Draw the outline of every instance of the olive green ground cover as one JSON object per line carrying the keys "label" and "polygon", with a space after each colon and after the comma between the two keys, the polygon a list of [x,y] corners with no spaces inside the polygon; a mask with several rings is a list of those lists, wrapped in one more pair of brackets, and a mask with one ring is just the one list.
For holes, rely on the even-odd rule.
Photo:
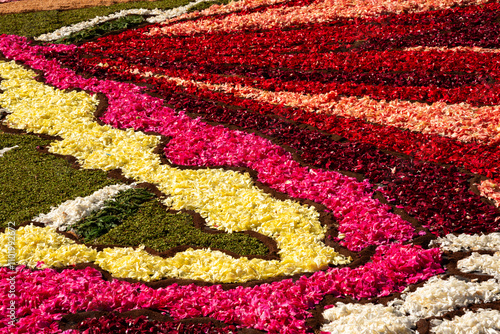
{"label": "olive green ground cover", "polygon": [[[54,10],[2,15],[0,17],[0,34],[11,34],[29,37],[35,37],[47,33],[52,32],[62,27],[89,20],[97,16],[106,16],[121,10],[134,9],[154,9],[156,8],[166,10],[186,5],[192,1],[188,0],[162,0],[160,1],[149,2],[143,1],[123,3],[107,6],[103,6],[88,8],[68,10]],[[214,4],[227,4],[230,0],[216,0],[206,3],[200,3],[189,11],[205,9]]]}
{"label": "olive green ground cover", "polygon": [[35,135],[19,134],[8,134],[0,132],[0,149],[18,145],[19,147],[11,150],[4,154],[0,159],[0,227],[5,227],[9,221],[19,223],[30,220],[40,214],[49,212],[52,206],[56,206],[68,200],[89,195],[106,186],[118,183],[118,181],[107,177],[107,173],[99,170],[79,170],[72,168],[70,163],[63,158],[37,151],[37,146],[47,145],[52,141],[39,138]]}

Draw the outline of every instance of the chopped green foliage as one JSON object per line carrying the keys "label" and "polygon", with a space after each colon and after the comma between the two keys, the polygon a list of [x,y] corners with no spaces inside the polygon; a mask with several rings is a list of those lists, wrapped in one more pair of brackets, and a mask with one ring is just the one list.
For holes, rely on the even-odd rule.
{"label": "chopped green foliage", "polygon": [[34,37],[45,33],[52,32],[62,27],[91,19],[97,16],[105,16],[116,12],[122,10],[139,8],[150,9],[170,9],[186,5],[191,1],[189,0],[163,0],[154,2],[144,1],[121,3],[108,6],[103,6],[88,8],[68,10],[64,11],[58,10],[43,11],[24,13],[0,15],[0,34],[12,34],[24,36]]}
{"label": "chopped green foliage", "polygon": [[95,244],[115,244],[125,246],[137,246],[142,244],[157,251],[162,252],[174,247],[185,245],[228,250],[243,256],[254,255],[266,255],[269,250],[262,242],[248,235],[240,233],[226,234],[213,234],[205,233],[194,226],[192,218],[189,214],[179,213],[176,214],[168,213],[156,200],[143,203],[136,214],[129,217],[120,225],[111,230],[106,234],[94,241]]}
{"label": "chopped green foliage", "polygon": [[85,30],[74,33],[69,36],[59,39],[53,43],[73,44],[96,37],[98,37],[110,32],[123,29],[130,28],[134,27],[144,22],[145,20],[142,16],[138,15],[130,15],[128,16],[119,18],[113,21],[103,23],[99,25],[89,28]]}
{"label": "chopped green foliage", "polygon": [[216,0],[212,1],[209,1],[200,3],[192,7],[187,11],[189,12],[200,11],[210,7],[211,6],[215,4],[216,4],[222,5],[227,4],[232,1],[230,0]]}
{"label": "chopped green foliage", "polygon": [[133,215],[139,209],[139,205],[151,199],[155,196],[145,189],[140,188],[136,189],[132,188],[118,193],[113,199],[109,200],[104,203],[104,208],[91,214],[79,222],[75,224],[74,228],[78,235],[83,237],[86,242],[88,242],[99,237],[118,225],[129,216]]}
{"label": "chopped green foliage", "polygon": [[21,222],[30,220],[39,214],[49,212],[51,208],[71,199],[81,196],[87,196],[106,186],[118,183],[117,180],[109,179],[105,172],[97,170],[76,170],[63,158],[37,151],[35,147],[49,144],[51,140],[45,140],[33,135],[23,134],[15,135],[0,132],[0,149],[8,147],[20,146],[7,152],[0,159],[0,226],[5,227],[8,221]]}

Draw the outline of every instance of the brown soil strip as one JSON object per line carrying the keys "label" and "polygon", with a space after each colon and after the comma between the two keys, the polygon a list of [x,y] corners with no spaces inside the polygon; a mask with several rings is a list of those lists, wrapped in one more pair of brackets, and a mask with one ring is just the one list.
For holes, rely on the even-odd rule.
{"label": "brown soil strip", "polygon": [[[66,10],[102,6],[110,6],[118,3],[133,2],[138,0],[23,0],[0,4],[0,14],[7,14],[39,11],[58,10]],[[156,0],[141,0],[144,1],[152,2]]]}

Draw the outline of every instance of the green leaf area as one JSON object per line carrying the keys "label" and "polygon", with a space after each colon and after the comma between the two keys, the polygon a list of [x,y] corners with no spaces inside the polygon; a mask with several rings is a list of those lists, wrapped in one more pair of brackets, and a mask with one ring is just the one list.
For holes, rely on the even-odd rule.
{"label": "green leaf area", "polygon": [[96,211],[77,223],[72,227],[79,236],[83,238],[85,242],[90,242],[106,233],[113,228],[119,225],[128,217],[134,214],[138,211],[140,204],[145,202],[154,198],[154,195],[145,189],[140,188],[136,189],[132,188],[118,193],[114,198],[105,202],[103,209]]}
{"label": "green leaf area", "polygon": [[[254,255],[266,255],[269,251],[267,247],[257,239],[243,233],[219,234],[210,234],[202,231],[194,226],[192,216],[185,213],[170,213],[156,200],[150,200],[140,205],[136,213],[129,216],[119,225],[111,229],[92,243],[97,244],[112,244],[124,246],[138,246],[142,244],[150,248],[160,252],[166,251],[174,247],[183,245],[222,249],[236,253],[243,256]],[[121,213],[115,211],[109,216],[121,216]],[[124,210],[130,210],[129,206]]]}
{"label": "green leaf area", "polygon": [[51,207],[59,205],[65,201],[81,196],[87,196],[106,186],[118,183],[117,179],[109,179],[105,172],[97,170],[76,170],[63,158],[37,151],[36,146],[48,145],[51,141],[42,139],[34,135],[22,134],[8,134],[0,132],[0,149],[18,145],[20,147],[7,151],[0,159],[0,227],[5,227],[9,221],[20,223],[32,219],[39,214],[49,212]]}

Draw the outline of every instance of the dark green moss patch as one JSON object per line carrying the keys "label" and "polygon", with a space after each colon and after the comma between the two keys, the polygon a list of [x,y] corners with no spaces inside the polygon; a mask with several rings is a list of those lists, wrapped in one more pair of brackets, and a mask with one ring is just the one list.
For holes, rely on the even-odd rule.
{"label": "dark green moss patch", "polygon": [[119,30],[136,27],[144,22],[145,20],[142,16],[138,15],[130,15],[128,16],[122,17],[112,21],[106,22],[90,28],[86,29],[82,31],[76,32],[68,36],[55,41],[54,43],[71,44],[75,44],[87,40],[94,38],[99,37],[107,33]]}
{"label": "dark green moss patch", "polygon": [[158,201],[154,200],[143,203],[137,213],[129,217],[120,225],[111,230],[106,234],[96,240],[93,244],[111,244],[125,246],[138,246],[142,244],[159,252],[164,252],[174,247],[187,245],[215,249],[220,249],[230,251],[243,256],[256,255],[266,256],[270,250],[260,241],[246,234],[241,233],[225,234],[226,233],[215,234],[205,233],[194,226],[192,216],[185,213],[170,213],[165,210]]}
{"label": "dark green moss patch", "polygon": [[9,151],[0,158],[0,227],[5,227],[8,221],[19,222],[30,220],[39,214],[49,212],[52,206],[57,206],[65,201],[81,196],[87,196],[106,186],[118,183],[118,181],[107,177],[107,173],[97,170],[76,170],[64,158],[39,152],[36,147],[50,144],[50,140],[41,139],[35,135],[21,134],[8,134],[0,132],[0,149],[18,145],[19,147]]}
{"label": "dark green moss patch", "polygon": [[99,237],[118,225],[128,217],[136,213],[139,208],[140,204],[152,199],[154,195],[145,189],[140,188],[138,189],[130,189],[120,192],[112,199],[105,202],[103,209],[91,214],[73,226],[73,228],[79,236],[83,238],[86,243]]}

